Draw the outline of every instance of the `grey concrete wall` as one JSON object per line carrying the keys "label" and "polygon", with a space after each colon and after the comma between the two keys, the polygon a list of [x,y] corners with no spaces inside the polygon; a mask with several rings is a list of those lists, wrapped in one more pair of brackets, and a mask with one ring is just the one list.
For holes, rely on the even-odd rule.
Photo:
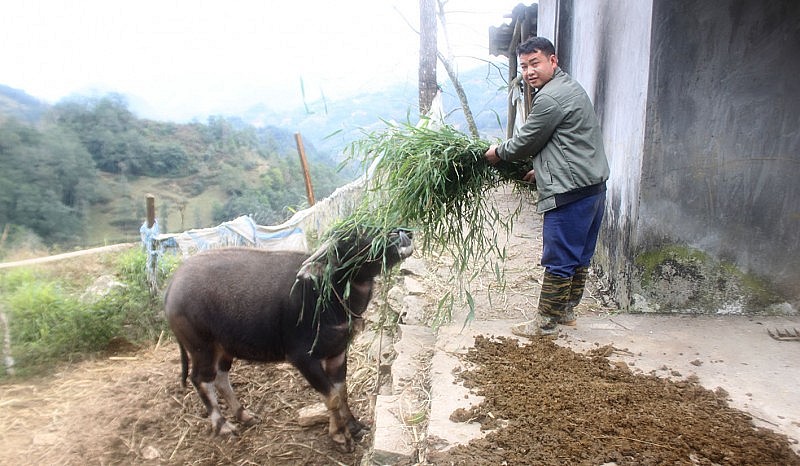
{"label": "grey concrete wall", "polygon": [[796,308],[800,298],[800,97],[800,3],[795,0],[719,0],[712,2],[676,0],[654,2],[652,52],[642,184],[637,251],[646,252],[666,242],[679,242],[735,265],[741,271],[763,279]]}
{"label": "grey concrete wall", "polygon": [[554,39],[563,68],[585,86],[601,119],[612,170],[608,196],[607,216],[595,263],[604,274],[621,306],[626,309],[707,312],[762,312],[785,300],[789,305],[778,308],[796,313],[800,297],[800,129],[800,3],[795,0],[718,0],[712,3],[689,0],[544,0],[539,3],[539,35]]}

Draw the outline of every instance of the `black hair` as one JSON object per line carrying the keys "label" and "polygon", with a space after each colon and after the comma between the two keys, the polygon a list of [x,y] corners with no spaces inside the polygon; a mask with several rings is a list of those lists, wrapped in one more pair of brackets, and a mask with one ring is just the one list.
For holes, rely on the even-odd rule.
{"label": "black hair", "polygon": [[555,49],[552,43],[546,38],[538,36],[532,36],[517,46],[517,55],[539,52],[548,57],[555,54]]}

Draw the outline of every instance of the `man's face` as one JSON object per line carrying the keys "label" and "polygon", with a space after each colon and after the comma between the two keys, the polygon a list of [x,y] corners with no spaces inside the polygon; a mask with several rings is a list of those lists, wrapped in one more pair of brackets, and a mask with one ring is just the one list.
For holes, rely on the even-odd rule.
{"label": "man's face", "polygon": [[533,87],[539,89],[549,82],[553,77],[555,70],[558,65],[558,61],[556,55],[546,56],[540,50],[535,52],[522,54],[519,57],[522,75],[526,82]]}

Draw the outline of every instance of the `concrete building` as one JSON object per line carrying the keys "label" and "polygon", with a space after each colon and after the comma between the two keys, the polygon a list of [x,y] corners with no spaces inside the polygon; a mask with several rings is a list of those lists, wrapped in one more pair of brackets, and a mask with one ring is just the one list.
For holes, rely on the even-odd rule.
{"label": "concrete building", "polygon": [[800,3],[795,0],[540,0],[538,10],[538,34],[554,41],[562,68],[578,80],[591,96],[602,123],[611,168],[605,226],[594,264],[622,309],[633,311],[796,314],[800,304]]}

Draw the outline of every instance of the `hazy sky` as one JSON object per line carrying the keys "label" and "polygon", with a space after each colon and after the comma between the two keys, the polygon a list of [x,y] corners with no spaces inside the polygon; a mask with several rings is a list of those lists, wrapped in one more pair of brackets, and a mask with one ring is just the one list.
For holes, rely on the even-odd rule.
{"label": "hazy sky", "polygon": [[[304,84],[307,102],[324,97],[335,100],[361,89],[377,90],[388,82],[416,80],[418,64],[418,0],[341,0],[337,1],[203,0],[29,0],[5,2],[0,12],[0,83],[25,91],[52,104],[71,93],[118,92],[131,96],[132,105],[150,107],[146,117],[177,120],[210,114],[235,112],[260,102],[274,109],[302,105],[301,78]],[[477,59],[488,59],[488,27],[510,21],[504,18],[521,0],[446,0],[445,8],[451,48],[463,70],[478,65]],[[440,82],[447,77],[440,71]]]}

